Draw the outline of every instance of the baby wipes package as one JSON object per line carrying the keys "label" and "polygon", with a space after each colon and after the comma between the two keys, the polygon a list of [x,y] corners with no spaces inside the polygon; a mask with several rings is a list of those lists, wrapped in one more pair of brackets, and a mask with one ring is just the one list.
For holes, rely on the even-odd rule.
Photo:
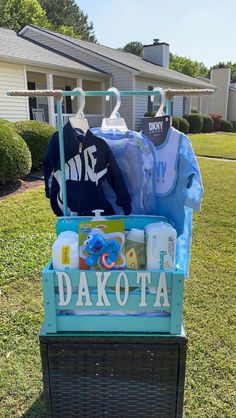
{"label": "baby wipes package", "polygon": [[79,256],[78,237],[78,233],[71,231],[64,231],[58,235],[57,240],[53,243],[52,248],[52,256],[53,268],[62,270],[66,268],[73,269],[79,269]]}
{"label": "baby wipes package", "polygon": [[147,269],[153,269],[158,270],[169,271],[175,269],[176,263],[176,248],[177,232],[170,223],[164,222],[160,222],[158,223],[148,224],[145,229],[146,233],[146,245],[147,265]]}

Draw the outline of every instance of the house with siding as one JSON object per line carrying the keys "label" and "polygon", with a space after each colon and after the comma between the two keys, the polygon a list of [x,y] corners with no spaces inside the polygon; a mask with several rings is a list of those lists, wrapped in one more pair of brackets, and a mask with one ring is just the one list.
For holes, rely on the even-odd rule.
{"label": "house with siding", "polygon": [[[26,25],[17,33],[5,28],[0,28],[0,117],[15,120],[32,118],[32,109],[37,108],[43,109],[47,120],[55,126],[57,122],[57,117],[54,98],[40,98],[7,97],[5,91],[19,89],[57,89],[70,90],[78,86],[86,90],[105,90],[112,86],[122,90],[150,90],[155,87],[170,88],[213,88],[211,84],[202,80],[193,78],[168,68],[169,64],[169,45],[165,43],[156,43],[144,46],[144,59],[131,54],[101,45],[80,40],[31,25]],[[141,119],[147,111],[151,109],[150,97],[142,96],[123,97],[120,112],[130,129],[139,129]],[[91,126],[99,126],[103,117],[110,115],[112,108],[112,101],[106,102],[104,97],[86,97],[85,114]],[[175,97],[173,101],[173,114],[181,116],[191,110],[191,98]],[[69,97],[64,99],[63,106],[63,113],[65,123],[70,115],[76,113],[77,103]],[[154,103],[154,109],[159,105],[157,97]]]}
{"label": "house with siding", "polygon": [[231,68],[212,68],[209,79],[202,77],[197,77],[202,81],[208,83],[208,85],[213,84],[216,86],[216,90],[215,94],[208,99],[205,97],[194,98],[192,102],[192,106],[198,108],[201,113],[207,114],[211,113],[219,115],[224,119],[232,121],[236,121],[236,83],[231,83]]}

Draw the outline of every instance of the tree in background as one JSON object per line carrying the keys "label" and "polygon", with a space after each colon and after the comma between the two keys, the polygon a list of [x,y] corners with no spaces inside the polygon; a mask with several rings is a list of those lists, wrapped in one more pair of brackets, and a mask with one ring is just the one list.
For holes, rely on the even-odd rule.
{"label": "tree in background", "polygon": [[120,50],[131,53],[138,56],[143,57],[143,46],[141,42],[135,41],[133,41],[128,43],[122,48],[120,48]]}
{"label": "tree in background", "polygon": [[5,26],[11,28],[9,29],[18,30],[27,23],[31,23],[43,27],[47,27],[48,23],[47,17],[45,12],[40,5],[37,0],[0,0],[0,26]]}
{"label": "tree in background", "polygon": [[188,75],[192,77],[196,77],[200,75],[206,77],[210,76],[209,75],[209,71],[205,65],[203,63],[196,61],[191,60],[190,58],[182,57],[170,53],[170,57],[169,68],[182,73]]}
{"label": "tree in background", "polygon": [[88,16],[76,5],[74,0],[0,0],[0,26],[5,26],[17,31],[26,24],[32,24],[85,40],[96,42],[96,39],[93,30],[93,24],[88,22]]}
{"label": "tree in background", "polygon": [[[195,77],[201,75],[205,77],[209,77],[209,71],[206,66],[202,63],[195,61],[191,60],[190,58],[182,57],[170,53],[170,62],[169,66],[171,70],[172,69],[190,76]],[[131,53],[138,56],[143,57],[143,46],[141,42],[133,41],[126,44],[123,48],[119,48],[119,50]]]}
{"label": "tree in background", "polygon": [[96,42],[96,40],[93,29],[93,24],[90,22],[88,22],[88,15],[83,12],[75,2],[74,0],[39,0],[39,2],[45,12],[48,19],[51,23],[54,29],[58,29],[59,32],[65,33],[74,36],[78,37],[81,39]]}

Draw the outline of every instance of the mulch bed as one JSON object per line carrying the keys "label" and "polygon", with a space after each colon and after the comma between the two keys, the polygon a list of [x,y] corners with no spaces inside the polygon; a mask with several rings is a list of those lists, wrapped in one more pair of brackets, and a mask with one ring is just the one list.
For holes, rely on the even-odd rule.
{"label": "mulch bed", "polygon": [[17,181],[8,182],[6,185],[0,185],[0,201],[5,199],[10,196],[25,192],[25,191],[30,190],[36,187],[38,187],[44,184],[44,181],[42,177],[42,173],[34,173],[22,179],[18,179]]}

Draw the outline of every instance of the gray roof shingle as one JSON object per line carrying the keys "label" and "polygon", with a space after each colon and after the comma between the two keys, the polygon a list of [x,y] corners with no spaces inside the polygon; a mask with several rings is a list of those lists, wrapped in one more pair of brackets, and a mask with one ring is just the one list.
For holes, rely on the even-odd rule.
{"label": "gray roof shingle", "polygon": [[[142,75],[170,81],[183,84],[190,85],[197,88],[209,88],[210,84],[200,80],[170,69],[159,66],[146,61],[139,57],[133,54],[121,51],[108,47],[90,42],[81,40],[70,36],[54,32],[49,30],[43,29],[33,25],[27,25],[52,35],[55,37],[60,38],[91,52],[115,62],[123,65],[131,69],[137,71]],[[24,27],[22,31],[23,33]]]}
{"label": "gray roof shingle", "polygon": [[22,61],[33,64],[38,66],[47,67],[56,67],[59,69],[70,71],[82,72],[99,75],[104,75],[105,73],[99,70],[89,66],[76,60],[68,58],[59,53],[54,52],[46,48],[47,47],[40,46],[30,41],[25,39],[12,30],[5,28],[0,28],[0,59],[8,59],[14,61]]}

